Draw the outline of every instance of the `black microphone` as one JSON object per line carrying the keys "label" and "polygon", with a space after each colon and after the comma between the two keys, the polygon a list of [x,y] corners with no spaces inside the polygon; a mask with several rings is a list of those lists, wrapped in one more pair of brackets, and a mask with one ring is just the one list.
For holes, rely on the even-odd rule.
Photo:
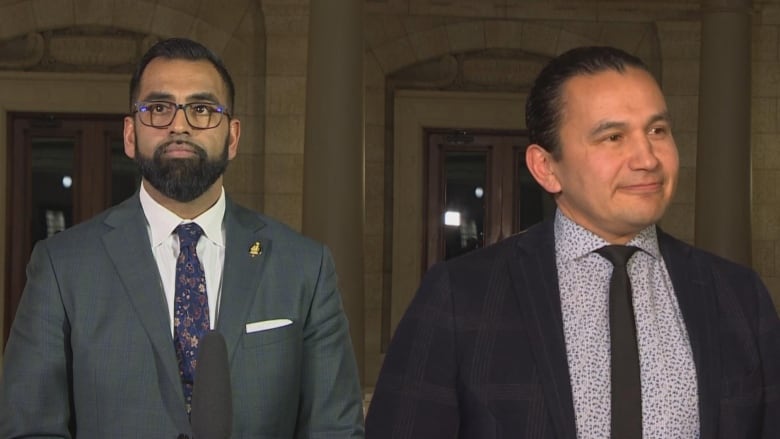
{"label": "black microphone", "polygon": [[209,331],[200,339],[198,356],[193,387],[192,400],[191,423],[194,439],[229,439],[231,435],[233,418],[231,385],[226,343],[222,334],[216,331]]}

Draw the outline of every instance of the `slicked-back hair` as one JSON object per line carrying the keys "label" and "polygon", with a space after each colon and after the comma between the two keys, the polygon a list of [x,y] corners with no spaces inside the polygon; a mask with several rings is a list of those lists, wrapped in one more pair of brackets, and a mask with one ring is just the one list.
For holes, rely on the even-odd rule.
{"label": "slicked-back hair", "polygon": [[170,38],[156,43],[143,55],[136,68],[130,82],[130,108],[137,101],[138,97],[140,80],[147,66],[153,59],[160,58],[171,60],[209,61],[216,69],[223,81],[228,92],[228,100],[226,104],[232,114],[235,94],[234,83],[222,60],[206,47],[199,43],[185,38]]}
{"label": "slicked-back hair", "polygon": [[559,160],[562,154],[559,135],[563,103],[563,87],[567,80],[579,75],[591,75],[610,70],[622,73],[629,67],[641,69],[651,74],[650,70],[640,59],[617,48],[603,46],[576,47],[551,60],[542,70],[535,80],[526,102],[526,126],[531,144],[537,144],[551,153],[554,159]]}

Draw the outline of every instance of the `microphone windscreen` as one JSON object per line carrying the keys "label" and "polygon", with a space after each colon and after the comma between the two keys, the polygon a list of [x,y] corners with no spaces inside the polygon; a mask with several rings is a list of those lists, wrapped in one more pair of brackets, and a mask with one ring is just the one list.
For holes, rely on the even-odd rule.
{"label": "microphone windscreen", "polygon": [[199,343],[199,350],[193,387],[191,421],[194,439],[229,439],[232,432],[232,397],[229,368],[226,344],[223,336],[218,331],[208,331]]}

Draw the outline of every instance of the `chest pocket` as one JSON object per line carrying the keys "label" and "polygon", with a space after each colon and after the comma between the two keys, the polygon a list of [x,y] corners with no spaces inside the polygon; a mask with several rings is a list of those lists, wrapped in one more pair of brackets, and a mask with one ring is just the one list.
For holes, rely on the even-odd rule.
{"label": "chest pocket", "polygon": [[301,325],[297,322],[293,322],[292,324],[275,328],[249,333],[245,332],[242,336],[242,346],[245,348],[251,348],[269,345],[282,342],[286,340],[293,339],[301,336]]}

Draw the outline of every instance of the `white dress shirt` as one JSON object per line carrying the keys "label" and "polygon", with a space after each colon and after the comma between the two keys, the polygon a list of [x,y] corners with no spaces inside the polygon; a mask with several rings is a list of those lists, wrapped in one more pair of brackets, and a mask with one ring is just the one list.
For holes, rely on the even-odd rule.
{"label": "white dress shirt", "polygon": [[205,231],[196,248],[198,257],[204,269],[209,307],[209,321],[211,329],[215,327],[221,295],[221,284],[225,254],[225,231],[223,225],[225,210],[225,194],[223,188],[219,198],[214,205],[198,217],[191,219],[182,219],[152,199],[142,184],[140,190],[140,200],[146,219],[152,252],[157,263],[169,313],[169,319],[172,338],[174,329],[173,325],[176,261],[180,252],[179,239],[174,230],[181,223],[196,222]]}

